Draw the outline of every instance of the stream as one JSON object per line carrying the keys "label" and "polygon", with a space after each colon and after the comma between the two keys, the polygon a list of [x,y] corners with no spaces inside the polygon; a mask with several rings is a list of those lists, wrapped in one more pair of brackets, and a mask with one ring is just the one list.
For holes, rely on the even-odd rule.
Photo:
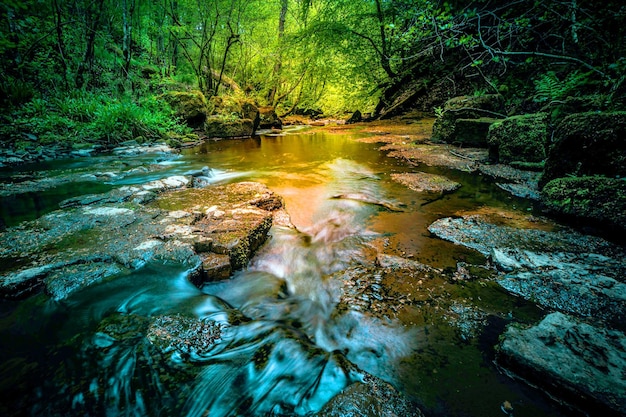
{"label": "stream", "polygon": [[[429,416],[511,416],[502,404],[513,404],[516,417],[569,415],[542,393],[501,374],[494,363],[494,346],[509,321],[537,322],[546,312],[510,294],[488,278],[487,260],[479,253],[431,236],[426,228],[438,219],[474,211],[510,213],[513,218],[535,212],[532,203],[504,192],[489,177],[444,168],[420,166],[421,171],[445,176],[461,184],[459,190],[442,196],[416,192],[391,180],[391,173],[415,172],[415,168],[378,150],[379,145],[357,142],[354,134],[313,133],[302,131],[237,140],[208,141],[178,154],[140,154],[122,162],[116,154],[51,162],[0,171],[0,182],[69,176],[74,179],[15,195],[2,196],[1,221],[9,227],[56,210],[63,199],[210,168],[210,186],[249,180],[263,183],[282,198],[294,228],[275,225],[246,270],[236,272],[232,279],[208,283],[199,289],[190,283],[183,265],[148,263],[145,267],[104,280],[57,301],[41,294],[20,301],[0,300],[0,390],[2,415],[57,416],[81,415],[142,416],[322,415],[328,401],[368,374],[388,382]],[[485,279],[451,280],[460,263],[485,271]],[[430,278],[416,281],[399,264],[424,265]],[[421,295],[410,302],[403,295],[417,292]],[[352,290],[339,295],[347,279]]]}

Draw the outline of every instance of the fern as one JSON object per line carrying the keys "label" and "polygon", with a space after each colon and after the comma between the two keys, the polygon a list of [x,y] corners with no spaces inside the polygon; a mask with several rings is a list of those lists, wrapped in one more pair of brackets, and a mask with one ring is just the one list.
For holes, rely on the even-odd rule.
{"label": "fern", "polygon": [[548,72],[540,76],[535,82],[535,94],[533,98],[535,102],[542,103],[562,100],[567,97],[575,94],[580,87],[588,82],[589,73],[582,73],[579,71],[570,72],[562,81],[553,70]]}

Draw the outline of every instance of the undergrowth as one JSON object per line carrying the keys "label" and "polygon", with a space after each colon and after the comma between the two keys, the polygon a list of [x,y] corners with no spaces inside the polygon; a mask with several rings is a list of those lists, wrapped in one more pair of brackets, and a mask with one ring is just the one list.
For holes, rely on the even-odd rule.
{"label": "undergrowth", "polygon": [[0,128],[0,135],[5,142],[10,142],[19,147],[22,141],[36,142],[40,145],[52,144],[71,145],[77,143],[91,143],[110,146],[129,140],[135,140],[140,143],[151,142],[167,138],[168,133],[186,134],[190,130],[176,118],[172,109],[166,102],[155,96],[151,96],[135,99],[128,96],[116,97],[105,94],[78,92],[67,96],[47,98],[34,98],[20,107],[13,110],[11,121]]}

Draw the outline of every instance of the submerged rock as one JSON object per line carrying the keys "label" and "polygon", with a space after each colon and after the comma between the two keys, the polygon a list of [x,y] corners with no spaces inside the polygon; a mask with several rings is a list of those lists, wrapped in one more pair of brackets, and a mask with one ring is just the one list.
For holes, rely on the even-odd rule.
{"label": "submerged rock", "polygon": [[526,329],[517,325],[510,325],[502,337],[498,349],[497,362],[514,375],[530,383],[575,406],[581,406],[599,415],[621,415],[626,408],[626,335],[622,332],[587,323],[561,313],[552,313],[535,326]]}
{"label": "submerged rock", "polygon": [[461,185],[443,176],[418,172],[414,173],[390,174],[393,180],[417,192],[431,192],[448,193],[457,190]]}
{"label": "submerged rock", "polygon": [[378,378],[371,375],[366,375],[362,382],[356,382],[346,388],[325,405],[320,412],[315,415],[319,417],[374,416],[394,417],[392,416],[415,417],[423,417],[421,410],[398,392],[392,385]]}
{"label": "submerged rock", "polygon": [[161,350],[166,353],[174,351],[181,355],[188,356],[195,356],[208,353],[214,346],[222,340],[222,334],[223,324],[210,319],[198,319],[187,317],[180,315],[172,316],[160,316],[154,319],[147,331],[146,336],[149,341]]}

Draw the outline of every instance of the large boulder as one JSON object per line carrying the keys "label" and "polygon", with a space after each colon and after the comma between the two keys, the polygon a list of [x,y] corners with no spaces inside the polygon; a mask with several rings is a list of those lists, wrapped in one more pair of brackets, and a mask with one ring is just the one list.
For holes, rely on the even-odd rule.
{"label": "large boulder", "polygon": [[231,119],[220,116],[211,116],[207,118],[204,126],[205,132],[208,137],[215,138],[227,138],[250,137],[254,134],[255,130],[253,119],[243,119],[233,118]]}
{"label": "large boulder", "polygon": [[209,100],[209,105],[212,110],[204,125],[205,133],[210,137],[226,138],[237,137],[248,137],[252,136],[259,126],[260,120],[260,113],[258,107],[251,101],[245,97],[233,96],[214,96]]}
{"label": "large boulder", "polygon": [[602,113],[590,112],[567,116],[558,126],[554,135],[554,142],[548,155],[540,185],[542,187],[553,179],[570,176],[584,176],[603,175],[609,177],[626,176],[626,121],[626,112],[618,112]]}
{"label": "large boulder", "polygon": [[[447,101],[444,106],[443,111],[434,123],[433,128],[432,140],[438,142],[457,143],[461,143],[465,144],[464,138],[470,137],[470,143],[479,143],[486,146],[486,138],[489,126],[494,121],[490,118],[499,117],[504,117],[501,113],[503,109],[503,100],[501,95],[485,95],[483,96],[464,96],[456,97]],[[462,129],[457,129],[457,120],[463,120],[462,125],[467,125]],[[483,119],[481,121],[470,124],[467,120]],[[480,139],[475,138],[476,132],[480,133]],[[471,134],[468,134],[468,128]]]}
{"label": "large boulder", "polygon": [[545,209],[556,214],[606,226],[615,231],[626,232],[626,179],[618,179],[599,176],[592,176],[588,177],[569,177],[554,179],[545,185],[542,192],[542,202]]}
{"label": "large boulder", "polygon": [[583,407],[585,412],[593,412],[593,415],[623,415],[626,406],[626,335],[622,332],[602,327],[579,320],[560,313],[551,313],[537,325],[529,328],[524,328],[517,325],[510,325],[502,337],[498,350],[497,362],[512,374],[576,406]]}
{"label": "large boulder", "polygon": [[548,134],[548,118],[546,113],[537,113],[510,117],[505,119],[494,122],[489,128],[487,139],[490,149],[490,159],[496,162],[504,163],[519,162],[540,162],[544,160],[546,156],[546,149]]}
{"label": "large boulder", "polygon": [[268,106],[258,108],[260,118],[259,125],[259,129],[282,129],[283,123],[277,114],[274,107]]}
{"label": "large boulder", "polygon": [[177,116],[185,120],[190,127],[198,127],[202,126],[207,117],[208,111],[208,103],[203,93],[198,90],[193,90],[191,91],[169,91],[162,96],[170,105],[175,111]]}

